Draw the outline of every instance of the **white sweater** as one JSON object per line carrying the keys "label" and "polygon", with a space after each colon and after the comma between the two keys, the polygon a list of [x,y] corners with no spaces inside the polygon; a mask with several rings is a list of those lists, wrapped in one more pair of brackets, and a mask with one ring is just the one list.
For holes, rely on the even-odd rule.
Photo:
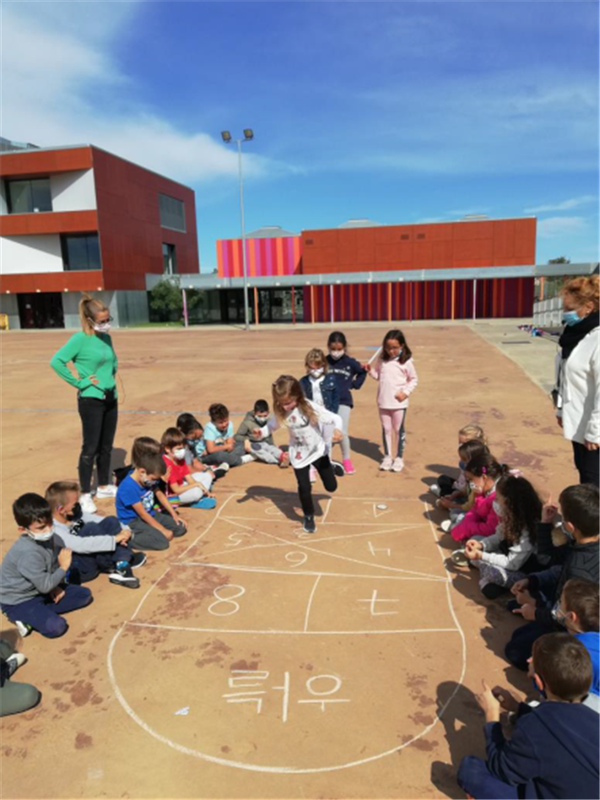
{"label": "white sweater", "polygon": [[[310,465],[330,451],[334,429],[343,430],[343,424],[340,416],[307,399],[307,403],[315,410],[317,418],[316,424],[310,424],[307,418],[297,408],[288,413],[284,423],[285,427],[289,430],[290,440],[289,447],[290,465],[297,469]],[[271,418],[268,425],[272,432],[280,426],[278,420]]]}
{"label": "white sweater", "polygon": [[595,328],[582,339],[566,360],[562,360],[560,352],[557,357],[557,371],[560,366],[560,385],[559,390],[562,406],[557,409],[557,415],[562,418],[564,438],[583,444],[585,440],[594,443],[600,443],[600,355],[599,338],[600,328]]}
{"label": "white sweater", "polygon": [[501,523],[497,527],[495,533],[481,541],[483,547],[482,562],[511,571],[517,571],[522,567],[534,550],[527,531],[523,531],[518,541],[513,543],[509,548],[507,554],[501,551],[500,547],[504,539]]}

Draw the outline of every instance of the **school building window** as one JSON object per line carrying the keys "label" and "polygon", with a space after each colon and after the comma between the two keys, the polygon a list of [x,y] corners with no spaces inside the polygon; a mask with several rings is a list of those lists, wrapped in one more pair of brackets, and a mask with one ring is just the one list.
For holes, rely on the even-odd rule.
{"label": "school building window", "polygon": [[176,274],[177,270],[176,253],[175,245],[167,243],[162,243],[163,263],[163,273],[170,275]]}
{"label": "school building window", "polygon": [[71,235],[62,235],[61,240],[64,271],[72,271],[101,270],[101,263],[98,234],[93,234]]}
{"label": "school building window", "polygon": [[32,213],[41,212],[52,212],[52,204],[49,178],[38,178],[40,179],[18,180],[6,180],[8,213],[12,214]]}
{"label": "school building window", "polygon": [[186,232],[185,217],[185,207],[183,202],[169,196],[159,193],[159,202],[160,222],[162,227],[184,232]]}

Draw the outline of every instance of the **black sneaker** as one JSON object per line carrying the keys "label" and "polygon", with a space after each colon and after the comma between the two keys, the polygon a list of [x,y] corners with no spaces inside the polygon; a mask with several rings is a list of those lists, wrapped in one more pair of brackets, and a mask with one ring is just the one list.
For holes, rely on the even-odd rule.
{"label": "black sneaker", "polygon": [[316,533],[316,526],[314,516],[308,516],[308,515],[304,517],[303,524],[303,531],[307,533]]}
{"label": "black sneaker", "polygon": [[134,552],[129,564],[130,569],[135,569],[145,564],[147,560],[146,554],[142,552]]}
{"label": "black sneaker", "polygon": [[127,568],[119,569],[109,574],[109,582],[129,588],[135,589],[140,587],[140,581],[133,574],[129,565]]}
{"label": "black sneaker", "polygon": [[337,461],[331,461],[331,463],[333,467],[334,474],[338,477],[342,477],[346,474],[343,466],[344,465]]}
{"label": "black sneaker", "polygon": [[216,481],[222,478],[227,474],[228,470],[223,468],[224,467],[219,467],[214,470],[214,477],[215,481]]}

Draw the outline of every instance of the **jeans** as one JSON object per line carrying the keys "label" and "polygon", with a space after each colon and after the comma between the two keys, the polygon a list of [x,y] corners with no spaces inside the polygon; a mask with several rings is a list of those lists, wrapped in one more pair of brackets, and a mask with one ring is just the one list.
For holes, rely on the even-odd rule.
{"label": "jeans", "polygon": [[[129,547],[120,544],[110,551],[102,551],[91,553],[79,553],[73,550],[72,562],[68,574],[68,582],[76,584],[85,583],[95,579],[102,572],[109,572],[113,571],[118,561],[125,561],[129,563],[133,555]],[[121,525],[116,517],[106,517],[100,523],[88,522],[77,532],[77,536],[83,538],[105,535],[116,536],[121,532]]]}
{"label": "jeans", "polygon": [[226,463],[231,467],[239,466],[243,463],[242,458],[247,455],[243,445],[237,444],[232,452],[223,450],[210,454],[206,453],[201,459],[202,463],[209,465],[217,465]]}
{"label": "jeans", "polygon": [[56,638],[61,636],[68,630],[68,624],[60,615],[89,605],[93,599],[90,590],[82,586],[68,585],[64,587],[64,597],[56,604],[49,595],[39,595],[33,598],[14,605],[2,605],[2,610],[13,623],[18,620],[29,625],[47,638]]}
{"label": "jeans", "polygon": [[118,404],[116,400],[109,403],[101,399],[82,397],[78,398],[78,410],[82,422],[83,442],[79,462],[79,479],[82,493],[86,494],[90,493],[94,463],[97,462],[98,480],[98,485],[103,486],[109,484],[111,454],[117,426],[118,416]]}
{"label": "jeans", "polygon": [[318,472],[322,480],[325,489],[330,492],[335,492],[337,488],[337,480],[329,456],[324,455],[309,465],[299,468],[294,468],[294,472],[298,483],[298,492],[304,516],[314,516],[314,505],[312,495],[312,489],[309,475],[311,467],[314,467]]}
{"label": "jeans", "polygon": [[[132,546],[137,550],[166,550],[169,546],[169,541],[162,532],[140,518],[136,517],[127,524],[133,533]],[[174,537],[178,537],[184,535],[186,531],[185,526],[181,523],[176,522],[170,515],[162,512],[155,512],[154,519],[161,525],[173,533]]]}
{"label": "jeans", "polygon": [[580,484],[590,483],[598,487],[600,479],[599,473],[600,455],[600,450],[588,451],[582,443],[572,441],[575,466],[579,473],[580,479]]}

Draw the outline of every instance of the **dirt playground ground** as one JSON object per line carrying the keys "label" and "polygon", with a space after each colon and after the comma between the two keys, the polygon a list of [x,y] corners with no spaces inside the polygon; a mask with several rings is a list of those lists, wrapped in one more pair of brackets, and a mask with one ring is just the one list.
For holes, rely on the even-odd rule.
{"label": "dirt playground ground", "polygon": [[[2,797],[7,798],[461,798],[454,776],[461,757],[469,753],[483,755],[483,724],[474,695],[485,680],[528,690],[528,679],[507,666],[501,651],[517,621],[504,610],[504,602],[483,600],[472,571],[444,566],[453,541],[438,528],[442,517],[427,489],[438,474],[455,469],[457,428],[473,420],[483,425],[497,458],[524,471],[545,497],[576,481],[569,444],[563,440],[547,397],[504,352],[464,325],[406,325],[420,380],[407,416],[406,468],[401,475],[379,472],[380,448],[375,382],[370,379],[356,395],[351,427],[356,475],[342,478],[333,497],[316,484],[318,533],[303,535],[293,472],[259,463],[237,468],[217,484],[217,511],[184,510],[189,532],[164,553],[150,553],[136,592],[112,585],[104,575],[90,584],[95,600],[90,607],[67,616],[70,628],[63,638],[48,641],[35,633],[19,643],[15,629],[2,617],[2,636],[17,644],[30,660],[14,678],[40,687],[42,703],[29,713],[2,719]],[[123,389],[114,465],[126,464],[133,438],[143,434],[159,437],[181,411],[194,411],[204,422],[210,402],[228,404],[235,427],[256,398],[269,397],[271,382],[281,373],[303,374],[303,358],[309,347],[326,345],[327,328],[115,331]],[[71,333],[46,331],[2,335],[2,554],[16,537],[10,503],[24,491],[43,491],[53,480],[75,478],[81,433],[74,391],[52,373],[47,362]],[[387,328],[367,325],[347,329],[353,354],[362,361],[371,356]],[[112,501],[101,501],[100,511],[111,514]]]}

